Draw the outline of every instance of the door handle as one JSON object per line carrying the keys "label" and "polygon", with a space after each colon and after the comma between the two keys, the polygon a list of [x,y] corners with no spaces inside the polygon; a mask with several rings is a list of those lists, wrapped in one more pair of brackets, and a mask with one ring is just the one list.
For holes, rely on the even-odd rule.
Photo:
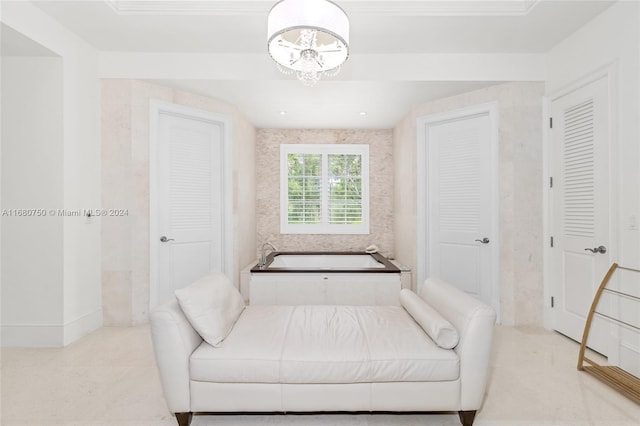
{"label": "door handle", "polygon": [[161,238],[160,236],[160,241],[164,243],[165,242],[172,241],[176,241],[172,238],[167,238],[166,236],[162,236]]}
{"label": "door handle", "polygon": [[589,251],[593,253],[602,253],[602,254],[606,253],[607,250],[605,246],[598,246],[600,247],[590,248],[585,248],[585,251]]}
{"label": "door handle", "polygon": [[482,240],[478,239],[474,240],[477,242],[479,242],[483,244],[488,244],[490,242],[489,238],[485,237]]}

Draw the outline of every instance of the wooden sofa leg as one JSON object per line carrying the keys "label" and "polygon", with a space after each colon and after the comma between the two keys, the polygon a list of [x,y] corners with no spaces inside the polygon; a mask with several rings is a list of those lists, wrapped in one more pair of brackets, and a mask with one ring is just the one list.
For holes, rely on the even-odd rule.
{"label": "wooden sofa leg", "polygon": [[184,412],[180,413],[175,413],[176,419],[178,423],[179,426],[189,426],[192,419],[192,412]]}
{"label": "wooden sofa leg", "polygon": [[472,426],[473,424],[476,413],[476,409],[471,411],[459,411],[459,416],[462,426]]}

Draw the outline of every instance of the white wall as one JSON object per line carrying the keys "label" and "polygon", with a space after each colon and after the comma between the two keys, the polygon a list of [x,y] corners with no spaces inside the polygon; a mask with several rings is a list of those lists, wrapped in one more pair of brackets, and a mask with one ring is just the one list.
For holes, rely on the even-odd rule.
{"label": "white wall", "polygon": [[[2,219],[2,343],[25,345],[35,339],[48,346],[57,346],[62,341],[63,299],[63,227],[62,218],[49,214],[47,210],[63,208],[63,198],[62,59],[54,57],[2,57],[2,209],[4,213]],[[34,217],[15,216],[18,209],[44,209]]]}
{"label": "white wall", "polygon": [[243,268],[256,260],[256,252],[251,248],[257,245],[257,204],[256,195],[257,191],[256,154],[256,130],[252,124],[242,116],[242,120],[234,119],[232,139],[236,142],[233,149],[233,192],[234,232],[233,236],[234,244],[234,282],[240,289],[240,274]]}
{"label": "white wall", "polygon": [[[417,265],[426,260],[417,258],[417,118],[428,116],[494,101],[498,103],[499,137],[499,205],[500,267],[500,298],[502,323],[506,325],[542,325],[542,204],[541,200],[542,160],[542,97],[544,88],[542,83],[506,83],[427,103],[417,106],[394,127],[394,222],[396,259],[415,270]],[[416,274],[412,274],[414,290],[417,285],[415,281]]]}
{"label": "white wall", "polygon": [[[61,189],[58,206],[41,206],[45,208],[62,208],[68,210],[100,208],[100,148],[99,125],[99,86],[95,67],[97,55],[94,49],[29,2],[2,2],[0,15],[3,23],[59,56],[61,63],[61,80],[62,112],[57,121],[62,130],[62,142],[57,155],[61,158],[53,181],[60,181]],[[56,219],[62,222],[60,246],[56,251],[62,260],[61,273],[55,278],[62,283],[60,299],[50,303],[62,312],[54,326],[60,333],[54,345],[65,345],[102,325],[101,298],[100,253],[100,220],[95,219],[88,225],[84,217],[66,217]],[[31,346],[51,345],[51,341],[44,341],[34,338],[27,342],[3,340],[3,344],[27,344]],[[19,155],[26,162],[18,166],[28,168],[33,160],[29,153],[23,152]],[[31,301],[40,296],[20,289],[22,299]],[[38,257],[29,256],[30,267],[38,269]],[[13,285],[3,278],[2,288]],[[28,307],[17,305],[16,310],[24,310]],[[5,84],[13,85],[13,79]],[[36,121],[28,125],[39,125]]]}
{"label": "white wall", "polygon": [[102,85],[102,200],[105,208],[127,208],[130,214],[126,217],[108,217],[104,219],[102,233],[102,289],[105,324],[119,326],[146,323],[148,319],[150,296],[150,234],[149,183],[150,105],[151,100],[168,102],[230,117],[231,126],[233,205],[233,233],[231,237],[234,249],[232,262],[234,281],[238,287],[240,270],[255,259],[256,233],[255,220],[255,129],[235,107],[220,101],[142,81],[122,79],[103,79]]}
{"label": "white wall", "polygon": [[[64,158],[64,204],[66,209],[97,209],[101,207],[100,167],[100,102],[99,81],[96,76],[95,59],[95,50],[80,43],[78,47],[64,57],[64,102],[65,115],[64,126],[65,141]],[[89,225],[84,218],[65,218],[64,235],[64,266],[65,276],[64,307],[65,345],[102,325],[102,314],[100,285],[101,281],[100,264],[101,253],[100,236],[100,219],[94,218]]]}
{"label": "white wall", "polygon": [[[637,224],[640,219],[640,133],[640,2],[618,2],[552,49],[548,55],[548,77],[545,94],[552,96],[563,88],[603,67],[614,64],[614,77],[617,82],[613,89],[614,111],[618,121],[612,123],[618,136],[612,141],[618,154],[612,169],[617,171],[618,179],[614,185],[617,202],[613,209],[617,214],[614,219],[618,225],[612,229],[618,245],[611,248],[615,261],[624,266],[640,268],[640,232]],[[620,354],[613,354],[613,358],[619,357],[621,365],[640,376],[640,340],[637,333],[621,331],[622,335],[629,338],[621,340]],[[640,325],[640,306],[635,308],[625,320]],[[637,295],[640,276],[628,282],[629,290]],[[548,311],[544,318],[549,319]]]}

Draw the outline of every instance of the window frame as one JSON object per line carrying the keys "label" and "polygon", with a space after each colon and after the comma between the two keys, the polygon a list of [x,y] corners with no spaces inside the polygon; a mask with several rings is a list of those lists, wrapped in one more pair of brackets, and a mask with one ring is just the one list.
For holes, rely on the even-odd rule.
{"label": "window frame", "polygon": [[[370,202],[369,187],[369,144],[280,144],[280,234],[345,234],[364,235],[370,233],[369,207]],[[288,220],[289,194],[289,181],[288,154],[322,155],[321,178],[322,187],[321,192],[321,224],[290,224]],[[329,180],[329,168],[328,159],[329,155],[361,155],[361,174],[362,222],[358,224],[329,224],[329,193],[327,185]]]}

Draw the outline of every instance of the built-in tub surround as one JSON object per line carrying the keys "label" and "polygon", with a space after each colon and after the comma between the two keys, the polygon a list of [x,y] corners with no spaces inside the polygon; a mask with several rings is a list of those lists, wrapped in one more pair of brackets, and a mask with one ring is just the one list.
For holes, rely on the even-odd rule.
{"label": "built-in tub surround", "polygon": [[[375,243],[386,257],[394,254],[393,214],[393,130],[326,129],[259,129],[256,133],[256,210],[257,242],[253,253],[257,256],[261,242],[269,241],[283,251],[357,251]],[[370,231],[369,235],[354,235],[280,234],[280,148],[280,144],[369,144]]]}
{"label": "built-in tub surround", "polygon": [[266,267],[270,270],[277,269],[299,268],[306,269],[316,268],[320,270],[326,270],[343,269],[347,270],[370,269],[375,270],[385,268],[384,264],[376,260],[367,254],[346,255],[336,254],[334,255],[320,254],[315,255],[311,254],[303,256],[292,255],[283,253],[275,256],[272,262]]}
{"label": "built-in tub surround", "polygon": [[304,304],[309,305],[399,305],[399,293],[402,287],[401,278],[401,270],[379,253],[353,252],[274,252],[269,255],[264,266],[257,264],[252,268],[249,289],[249,304],[288,305]]}
{"label": "built-in tub surround", "polygon": [[321,272],[364,273],[399,273],[400,269],[379,253],[355,252],[273,252],[268,255],[264,266],[257,264],[250,272],[262,273],[264,272],[271,273]]}

